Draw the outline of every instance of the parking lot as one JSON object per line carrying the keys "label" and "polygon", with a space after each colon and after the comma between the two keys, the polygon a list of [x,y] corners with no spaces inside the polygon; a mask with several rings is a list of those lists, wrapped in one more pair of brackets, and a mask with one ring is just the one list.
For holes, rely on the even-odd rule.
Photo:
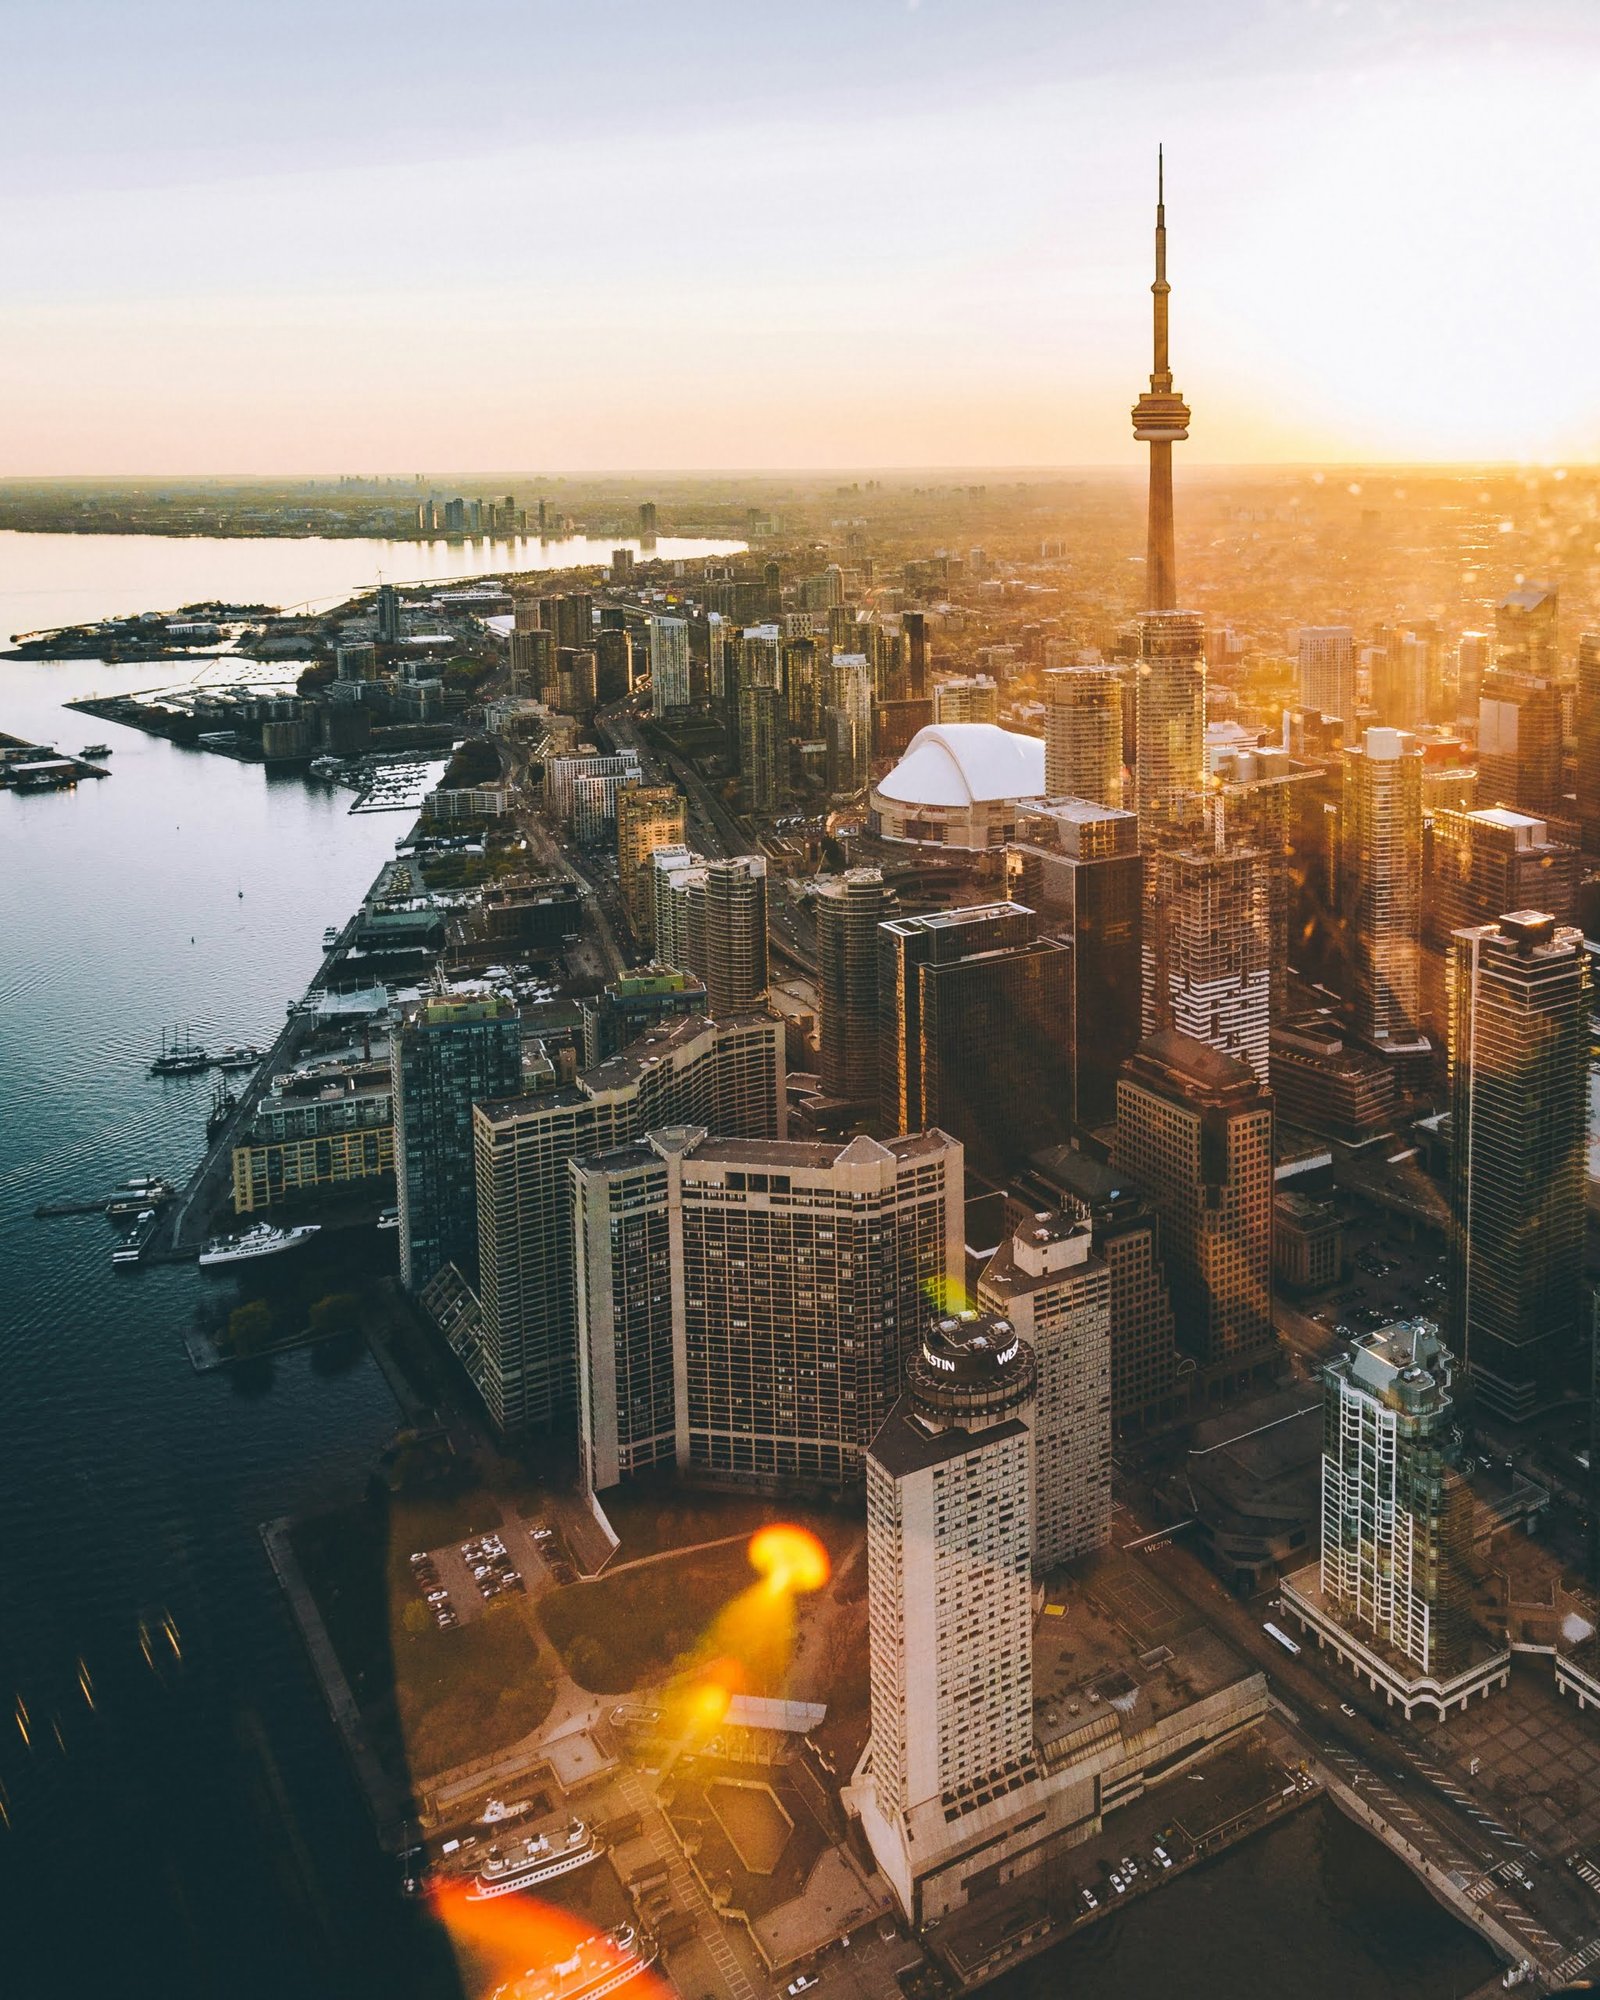
{"label": "parking lot", "polygon": [[452,1544],[412,1552],[408,1560],[413,1584],[441,1630],[455,1629],[481,1615],[488,1606],[507,1594],[538,1593],[548,1586],[573,1582],[575,1573],[559,1530],[543,1520],[528,1522],[511,1515],[499,1527]]}

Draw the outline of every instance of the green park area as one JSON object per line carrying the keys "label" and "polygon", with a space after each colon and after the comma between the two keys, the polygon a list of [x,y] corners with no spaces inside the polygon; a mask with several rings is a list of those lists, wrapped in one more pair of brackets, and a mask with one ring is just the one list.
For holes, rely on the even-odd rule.
{"label": "green park area", "polygon": [[755,1581],[742,1542],[628,1569],[594,1583],[571,1585],[544,1598],[539,1608],[547,1633],[577,1682],[593,1693],[622,1693],[665,1677],[688,1663],[720,1610]]}
{"label": "green park area", "polygon": [[494,1503],[479,1491],[406,1499],[372,1493],[360,1503],[296,1524],[293,1547],[379,1755],[394,1769],[419,1781],[513,1743],[541,1723],[555,1694],[540,1660],[531,1610],[522,1595],[503,1597],[453,1630],[440,1630],[411,1577],[408,1555],[494,1526],[499,1517]]}

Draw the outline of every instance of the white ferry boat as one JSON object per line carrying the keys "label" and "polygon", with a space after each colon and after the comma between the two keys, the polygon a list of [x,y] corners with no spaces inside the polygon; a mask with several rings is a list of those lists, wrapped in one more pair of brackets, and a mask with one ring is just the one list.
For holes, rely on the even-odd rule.
{"label": "white ferry boat", "polygon": [[500,1841],[489,1846],[466,1893],[468,1900],[487,1900],[525,1889],[590,1864],[604,1852],[603,1844],[585,1822],[574,1819],[563,1833],[533,1835],[520,1839]]}
{"label": "white ferry boat", "polygon": [[198,1257],[199,1266],[210,1267],[251,1260],[302,1247],[319,1231],[320,1225],[300,1225],[287,1229],[278,1228],[266,1223],[259,1223],[238,1237],[212,1239]]}
{"label": "white ferry boat", "polygon": [[624,1986],[655,1962],[659,1950],[653,1938],[624,1924],[611,1932],[598,1934],[580,1943],[566,1960],[547,1967],[535,1967],[495,1988],[490,2000],[598,2000]]}

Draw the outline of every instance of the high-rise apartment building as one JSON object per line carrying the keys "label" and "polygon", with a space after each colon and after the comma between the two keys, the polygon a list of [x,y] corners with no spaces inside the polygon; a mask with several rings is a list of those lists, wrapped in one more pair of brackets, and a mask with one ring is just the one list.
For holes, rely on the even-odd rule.
{"label": "high-rise apartment building", "polygon": [[879,1092],[879,987],[878,929],[888,915],[888,898],[881,869],[862,867],[838,876],[817,878],[811,886],[817,931],[817,981],[819,1001],[820,1077],[825,1094],[852,1103],[876,1103]]}
{"label": "high-rise apartment building", "polygon": [[1036,1367],[1032,1352],[1006,1321],[968,1313],[930,1325],[910,1366],[908,1390],[874,1440],[866,1462],[872,1730],[862,1819],[875,1857],[906,1911],[921,1913],[925,1857],[962,1848],[965,1821],[1037,1774],[1033,1729],[1031,1531]]}
{"label": "high-rise apartment building", "polygon": [[745,856],[707,860],[682,847],[662,847],[650,856],[656,956],[664,963],[694,971],[705,983],[712,1015],[735,1014],[758,1004],[769,983],[767,915],[767,867],[763,856]]}
{"label": "high-rise apartment building", "polygon": [[395,1163],[402,1281],[409,1291],[424,1287],[446,1264],[454,1263],[469,1285],[477,1276],[477,1188],[473,1134],[473,1104],[510,1095],[521,1089],[521,1027],[516,1006],[506,998],[429,998],[404,1019],[391,1038],[390,1058],[395,1124]]}
{"label": "high-rise apartment building", "polygon": [[631,691],[633,683],[633,641],[625,626],[603,624],[595,638],[596,680],[597,699],[602,705],[624,700]]}
{"label": "high-rise apartment building", "polygon": [[1049,672],[1044,677],[1045,699],[1046,789],[1049,797],[1084,799],[1108,808],[1120,808],[1122,796],[1122,687],[1119,675],[1110,668],[1070,667]]}
{"label": "high-rise apartment building", "polygon": [[1589,961],[1581,931],[1558,926],[1550,914],[1524,910],[1453,935],[1450,966],[1451,1235],[1448,1270],[1448,1338],[1482,1405],[1507,1420],[1525,1419],[1552,1398],[1576,1352],[1584,1322],[1584,1206],[1590,995]]}
{"label": "high-rise apartment building", "polygon": [[634,1145],[573,1162],[583,1467],[590,1486],[600,1490],[660,1463],[719,1484],[837,1488],[861,1477],[865,1450],[897,1399],[928,1310],[960,1279],[963,1265],[961,1147],[941,1133],[827,1143],[713,1138],[697,1127],[655,1130]]}
{"label": "high-rise apartment building", "polygon": [[1356,668],[1353,630],[1347,626],[1300,627],[1298,642],[1298,689],[1301,706],[1322,715],[1339,718],[1344,743],[1354,742],[1357,732]]}
{"label": "high-rise apartment building", "polygon": [[397,587],[387,584],[379,584],[376,594],[375,607],[377,641],[384,644],[398,644],[401,634],[401,601]]}
{"label": "high-rise apartment building", "polygon": [[1138,820],[1134,814],[1077,800],[1059,800],[1022,811],[1017,842],[1009,850],[1016,900],[1037,912],[1042,930],[1073,945],[1068,968],[1072,991],[1072,1085],[1075,1120],[1087,1127],[1103,1125],[1114,1115],[1118,1074],[1140,1038],[1144,859],[1140,853]]}
{"label": "high-rise apartment building", "polygon": [[1367,728],[1359,745],[1345,749],[1339,872],[1342,908],[1354,962],[1353,1018],[1357,1034],[1379,1045],[1414,1042],[1422,1016],[1420,977],[1423,871],[1422,753],[1408,736],[1392,728]]}
{"label": "high-rise apartment building", "polygon": [[1130,1179],[1074,1147],[1057,1147],[1037,1156],[1019,1183],[1021,1196],[1084,1215],[1091,1230],[1093,1253],[1107,1267],[1110,1284],[1110,1384],[1112,1424],[1119,1434],[1136,1435],[1160,1428],[1182,1417],[1189,1408],[1195,1363],[1176,1348],[1173,1303],[1160,1252],[1159,1223],[1155,1209]]}
{"label": "high-rise apartment building", "polygon": [[671,710],[689,707],[691,699],[689,628],[685,619],[656,614],[650,618],[649,639],[652,713],[660,717]]}
{"label": "high-rise apartment building", "polygon": [[922,610],[907,610],[902,615],[902,629],[907,641],[906,684],[907,699],[920,700],[928,697],[928,675],[929,663],[926,616]]}
{"label": "high-rise apartment building", "polygon": [[869,775],[874,680],[870,664],[865,654],[835,654],[828,674],[829,698],[824,717],[826,748],[826,774],[828,790],[834,798],[846,799],[865,788]]}
{"label": "high-rise apartment building", "polygon": [[983,675],[950,678],[935,682],[933,689],[933,719],[935,723],[998,723],[998,686],[991,677]]}
{"label": "high-rise apartment building", "polygon": [[744,1015],[721,1020],[687,1019],[651,1032],[568,1087],[476,1105],[473,1116],[478,1193],[479,1312],[465,1316],[451,1342],[499,1430],[563,1426],[576,1412],[576,1332],[570,1160],[630,1143],[649,1130],[690,1122],[722,1135],[781,1138],[786,1114],[783,1025],[770,1015]]}
{"label": "high-rise apartment building", "polygon": [[935,1125],[961,1139],[974,1165],[985,1173],[1003,1171],[1041,1146],[1066,1139],[1072,1127],[1070,946],[1039,935],[1035,912],[1009,901],[891,920],[879,928],[880,1117],[887,1130],[921,1130]]}
{"label": "high-rise apartment building", "polygon": [[1143,921],[1143,1028],[1147,1035],[1170,1029],[1246,1062],[1264,1085],[1268,1079],[1272,990],[1272,859],[1262,848],[1228,842],[1221,826],[1222,801],[1212,802],[1219,819],[1214,843],[1158,848],[1146,858],[1146,905]]}
{"label": "high-rise apartment building", "polygon": [[1443,948],[1454,931],[1491,922],[1502,912],[1538,907],[1555,917],[1558,925],[1577,925],[1581,864],[1579,850],[1551,840],[1544,820],[1499,806],[1473,811],[1438,808],[1432,813],[1428,839],[1424,931],[1429,941]]}
{"label": "high-rise apartment building", "polygon": [[1204,620],[1195,614],[1176,610],[1150,611],[1139,620],[1140,653],[1136,689],[1135,805],[1143,830],[1153,838],[1193,820],[1205,788],[1205,720],[1206,680]]}
{"label": "high-rise apartment building", "polygon": [[638,785],[625,788],[616,799],[619,887],[622,902],[635,937],[648,944],[653,941],[653,901],[649,859],[659,848],[683,846],[686,829],[686,800],[674,785]]}
{"label": "high-rise apartment building", "polygon": [[738,702],[739,758],[745,806],[750,812],[763,815],[777,812],[787,793],[788,744],[782,689],[760,682],[748,682],[740,687]]}
{"label": "high-rise apartment building", "polygon": [[1321,1582],[1325,1604],[1354,1629],[1366,1632],[1426,1673],[1448,1676],[1464,1664],[1471,1636],[1473,1498],[1458,1468],[1461,1448],[1451,1357],[1432,1322],[1414,1319],[1360,1337],[1325,1369]]}
{"label": "high-rise apartment building", "polygon": [[707,995],[703,982],[691,972],[655,964],[629,971],[603,988],[599,994],[580,1002],[583,1018],[582,1064],[586,1069],[607,1060],[662,1023],[707,1012]]}
{"label": "high-rise apartment building", "polygon": [[1511,1647],[1479,1630],[1474,1619],[1473,1496],[1463,1473],[1462,1423],[1454,1383],[1454,1358],[1431,1321],[1416,1318],[1365,1333],[1325,1368],[1320,1562],[1282,1579],[1283,1611],[1408,1718],[1421,1711],[1441,1718],[1472,1704],[1509,1679]]}
{"label": "high-rise apartment building", "polygon": [[992,1256],[979,1283],[978,1306],[1009,1321],[1034,1353],[1037,1369],[1034,1463],[1033,1567],[1042,1574],[1106,1545],[1111,1532],[1111,1273],[1095,1250],[1088,1220],[1057,1212],[1027,1216]]}
{"label": "high-rise apartment building", "polygon": [[586,778],[612,780],[611,809],[614,816],[615,785],[640,783],[641,775],[638,753],[630,748],[614,754],[582,753],[550,757],[546,760],[544,774],[544,803],[550,816],[570,828],[574,824],[578,807],[578,780]]}
{"label": "high-rise apartment building", "polygon": [[1577,741],[1577,811],[1584,854],[1600,857],[1600,634],[1588,633],[1579,638],[1575,717]]}
{"label": "high-rise apartment building", "polygon": [[1485,806],[1502,805],[1538,816],[1561,813],[1563,786],[1562,757],[1563,727],[1561,692],[1555,680],[1501,659],[1483,678],[1478,705],[1478,801]]}
{"label": "high-rise apartment building", "polygon": [[1147,1039],[1126,1067],[1119,1087],[1117,1132],[1111,1165],[1149,1197],[1161,1219],[1161,1244],[1171,1285],[1180,1347],[1195,1359],[1202,1387],[1210,1390],[1240,1382],[1269,1366],[1277,1351],[1271,1304],[1273,1185],[1273,1115],[1271,1099],[1244,1062],[1170,1030]]}
{"label": "high-rise apartment building", "polygon": [[1461,633],[1457,645],[1456,668],[1456,713],[1459,718],[1476,718],[1482,681],[1492,661],[1492,639],[1487,633],[1469,631]]}
{"label": "high-rise apartment building", "polygon": [[1554,680],[1558,669],[1558,625],[1559,603],[1557,586],[1530,581],[1511,590],[1495,609],[1495,648],[1497,661],[1513,660],[1538,676]]}

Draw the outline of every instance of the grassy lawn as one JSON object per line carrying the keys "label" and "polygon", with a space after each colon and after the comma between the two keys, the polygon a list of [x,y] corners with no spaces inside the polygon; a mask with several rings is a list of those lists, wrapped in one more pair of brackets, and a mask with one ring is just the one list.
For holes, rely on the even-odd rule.
{"label": "grassy lawn", "polygon": [[375,1504],[370,1500],[300,1523],[293,1530],[294,1548],[379,1753],[393,1768],[421,1778],[505,1746],[534,1728],[548,1711],[555,1690],[539,1663],[524,1599],[502,1600],[482,1616],[444,1633],[434,1625],[411,1581],[407,1558],[412,1550],[456,1539],[497,1519],[495,1503],[480,1492]]}
{"label": "grassy lawn", "polygon": [[593,1584],[574,1584],[544,1597],[539,1607],[547,1633],[580,1685],[595,1693],[620,1693],[665,1677],[699,1644],[719,1611],[755,1580],[742,1546],[736,1545],[618,1574]]}

